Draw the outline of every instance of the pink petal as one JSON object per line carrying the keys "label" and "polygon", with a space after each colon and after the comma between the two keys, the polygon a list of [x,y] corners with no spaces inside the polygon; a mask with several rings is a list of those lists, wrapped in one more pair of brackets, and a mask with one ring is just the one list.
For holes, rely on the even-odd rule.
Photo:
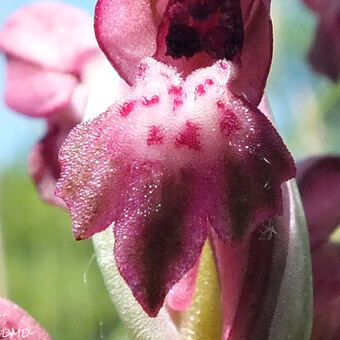
{"label": "pink petal", "polygon": [[[4,339],[7,338],[13,340],[25,338],[29,340],[50,340],[52,339],[44,329],[26,312],[18,306],[12,302],[3,298],[0,298],[0,337]],[[13,335],[9,335],[12,330],[14,331]]]}
{"label": "pink petal", "polygon": [[0,48],[7,55],[44,67],[64,72],[77,73],[81,70],[82,65],[82,61],[86,54],[94,53],[98,50],[94,35],[90,17],[77,8],[66,4],[55,2],[42,2],[40,3],[31,4],[20,9],[11,16],[0,32]]}
{"label": "pink petal", "polygon": [[297,180],[306,215],[308,228],[310,233],[310,242],[312,247],[327,240],[330,234],[340,223],[340,157],[331,156],[325,157],[317,157],[309,159],[298,164]]}
{"label": "pink petal", "polygon": [[74,76],[53,71],[45,70],[38,67],[15,58],[9,58],[6,71],[7,75],[5,91],[4,97],[7,105],[13,110],[35,117],[40,117],[47,116],[57,111],[65,109],[69,103],[74,90],[78,82]]}
{"label": "pink petal", "polygon": [[134,80],[138,65],[141,59],[147,56],[152,56],[156,49],[156,24],[155,22],[157,14],[153,8],[149,0],[124,1],[110,0],[98,0],[95,11],[95,32],[100,47],[121,77],[131,84]]}
{"label": "pink petal", "polygon": [[239,73],[232,85],[232,91],[237,94],[245,96],[254,106],[258,105],[263,95],[272,59],[273,45],[273,40],[272,23],[270,18],[269,3],[266,3],[262,0],[255,0],[248,19],[245,24],[245,31],[244,44],[240,58],[240,66]]}

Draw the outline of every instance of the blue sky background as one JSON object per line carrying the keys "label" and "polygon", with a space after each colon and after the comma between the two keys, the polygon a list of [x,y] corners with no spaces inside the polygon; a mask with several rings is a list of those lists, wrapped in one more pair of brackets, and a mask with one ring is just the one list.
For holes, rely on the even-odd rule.
{"label": "blue sky background", "polygon": [[[275,39],[274,43],[275,47],[273,64],[269,79],[267,90],[270,102],[278,124],[279,129],[291,150],[299,157],[301,153],[299,147],[295,144],[293,135],[297,120],[303,119],[303,102],[306,98],[298,96],[307,93],[312,96],[325,86],[328,82],[311,72],[304,58],[312,38],[315,25],[315,17],[297,0],[274,0],[273,5],[273,15]],[[44,121],[37,119],[32,119],[13,112],[6,108],[2,100],[0,100],[0,168],[7,167],[15,162],[24,164],[30,149],[35,142],[44,135]],[[33,1],[21,0],[0,0],[0,28],[4,23],[6,18],[18,8]],[[82,8],[92,16],[96,0],[67,0],[66,2]],[[0,64],[0,94],[3,93],[5,60],[1,55]]]}

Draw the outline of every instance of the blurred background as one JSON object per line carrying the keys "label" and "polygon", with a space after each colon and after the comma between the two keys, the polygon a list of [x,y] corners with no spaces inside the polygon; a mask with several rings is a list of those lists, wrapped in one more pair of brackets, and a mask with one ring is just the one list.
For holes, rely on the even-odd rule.
{"label": "blurred background", "polygon": [[[45,127],[42,120],[29,118],[10,111],[0,99],[0,219],[5,259],[5,273],[0,272],[0,282],[6,279],[7,296],[25,309],[45,327],[54,339],[66,340],[83,339],[124,339],[126,335],[106,291],[97,267],[93,252],[91,241],[75,242],[72,237],[70,219],[62,210],[45,204],[40,201],[26,172],[26,163],[29,150],[43,135]],[[340,106],[340,85],[335,85],[326,79],[314,73],[306,62],[305,57],[313,37],[316,19],[312,13],[298,0],[277,0],[273,2],[274,44],[274,58],[267,88],[267,92],[279,130],[296,160],[322,153],[336,153],[340,151],[340,115],[336,114]],[[0,27],[12,12],[31,1],[19,0],[0,0]],[[64,0],[83,9],[92,16],[96,0]],[[0,64],[0,95],[3,91],[5,59],[1,55]]]}

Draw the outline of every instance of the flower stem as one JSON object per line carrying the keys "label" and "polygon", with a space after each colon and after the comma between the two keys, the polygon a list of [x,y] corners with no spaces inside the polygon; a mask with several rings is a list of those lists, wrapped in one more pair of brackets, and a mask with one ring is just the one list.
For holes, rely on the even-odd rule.
{"label": "flower stem", "polygon": [[220,291],[218,274],[211,246],[209,241],[207,241],[202,252],[197,282],[193,302],[189,309],[181,315],[179,328],[181,329],[182,338],[188,340],[217,340],[221,339],[222,318],[220,300]]}

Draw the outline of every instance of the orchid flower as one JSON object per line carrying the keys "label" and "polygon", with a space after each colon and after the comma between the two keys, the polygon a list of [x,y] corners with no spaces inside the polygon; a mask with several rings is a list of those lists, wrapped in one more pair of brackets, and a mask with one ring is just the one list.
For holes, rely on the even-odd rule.
{"label": "orchid flower", "polygon": [[7,78],[4,98],[7,105],[14,110],[34,118],[42,118],[46,119],[48,131],[45,136],[32,150],[29,160],[29,171],[35,182],[43,198],[47,201],[54,204],[62,204],[54,194],[55,182],[59,178],[60,170],[57,158],[59,149],[66,136],[73,126],[82,121],[87,100],[88,92],[88,75],[90,71],[102,58],[92,31],[92,25],[90,17],[78,9],[66,4],[52,2],[42,3],[29,4],[13,14],[8,20],[0,32],[0,50],[4,52],[7,58]]}
{"label": "orchid flower", "polygon": [[315,39],[309,52],[308,59],[315,70],[325,75],[335,82],[339,81],[340,75],[340,4],[338,0],[304,0],[305,4],[317,14],[318,18],[318,22],[315,35]]}
{"label": "orchid flower", "polygon": [[0,297],[0,338],[3,339],[12,339],[12,340],[25,338],[29,340],[50,340],[52,339],[46,331],[26,312],[18,306],[12,302],[6,299]]}
{"label": "orchid flower", "polygon": [[308,159],[298,164],[298,174],[297,179],[302,199],[306,213],[307,222],[310,233],[310,238],[312,258],[314,295],[314,317],[312,335],[311,340],[318,340],[325,339],[334,340],[339,338],[340,328],[340,243],[329,240],[330,234],[340,225],[340,158],[335,156],[325,156]]}
{"label": "orchid flower", "polygon": [[[252,336],[261,339],[308,339],[310,331],[311,285],[308,240],[298,193],[291,179],[296,175],[294,161],[274,126],[268,105],[263,98],[272,55],[272,30],[268,0],[184,1],[120,1],[98,0],[95,13],[95,31],[99,45],[121,78],[114,76],[114,95],[105,79],[99,77],[89,85],[90,92],[83,122],[72,129],[61,149],[59,156],[61,171],[55,194],[64,201],[72,216],[74,237],[79,240],[93,237],[97,258],[110,294],[126,326],[136,339],[248,339]],[[10,49],[2,47],[6,54],[11,57]]]}

